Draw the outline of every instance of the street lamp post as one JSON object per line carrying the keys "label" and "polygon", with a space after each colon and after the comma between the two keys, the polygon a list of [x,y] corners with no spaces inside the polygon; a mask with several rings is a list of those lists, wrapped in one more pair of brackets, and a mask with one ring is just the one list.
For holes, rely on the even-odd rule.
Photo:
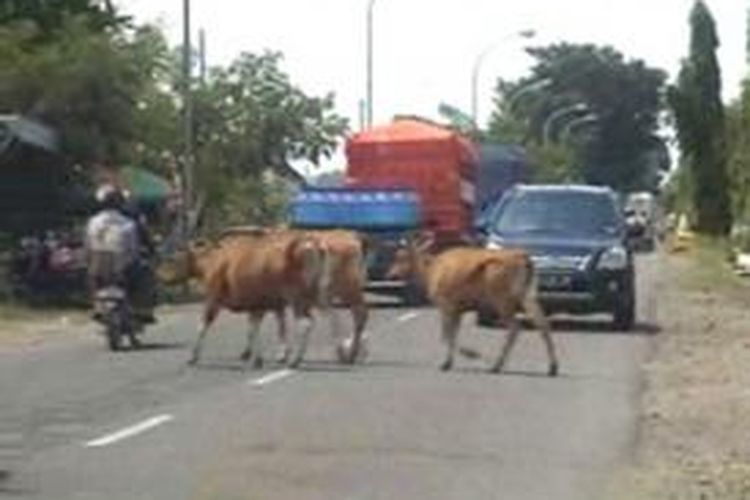
{"label": "street lamp post", "polygon": [[521,97],[529,93],[548,88],[554,81],[550,78],[546,78],[531,82],[512,93],[507,99],[508,109],[512,112],[515,105]]}
{"label": "street lamp post", "polygon": [[366,43],[367,47],[366,88],[367,102],[366,119],[368,127],[372,127],[373,123],[373,39],[374,35],[373,22],[374,7],[376,0],[368,0],[367,9],[367,16],[366,25],[367,38]]}
{"label": "street lamp post", "polygon": [[472,118],[474,122],[474,126],[478,128],[478,83],[481,67],[486,57],[502,43],[507,40],[517,36],[528,39],[533,38],[537,33],[533,30],[523,30],[523,31],[512,33],[503,37],[497,42],[485,48],[476,58],[472,69],[471,90],[471,106]]}
{"label": "street lamp post", "polygon": [[560,134],[561,138],[566,141],[574,129],[583,125],[591,123],[595,123],[599,121],[599,116],[595,113],[590,113],[583,116],[572,120],[568,123],[565,126]]}
{"label": "street lamp post", "polygon": [[543,128],[543,143],[546,144],[550,142],[552,129],[555,121],[560,118],[568,114],[574,113],[585,112],[589,110],[588,106],[584,103],[579,103],[581,102],[559,109],[550,114],[550,115],[545,122]]}

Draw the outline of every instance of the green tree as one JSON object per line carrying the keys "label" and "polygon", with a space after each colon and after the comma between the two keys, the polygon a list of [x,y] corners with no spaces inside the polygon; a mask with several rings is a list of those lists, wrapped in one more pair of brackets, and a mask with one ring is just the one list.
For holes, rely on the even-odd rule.
{"label": "green tree", "polygon": [[101,31],[108,28],[119,26],[128,21],[128,18],[118,14],[111,0],[98,1],[94,0],[3,0],[0,4],[0,25],[6,25],[16,22],[32,23],[36,29],[35,39],[40,42],[48,42],[54,39],[56,32],[63,27],[68,17],[82,16],[86,19],[88,27],[95,31]]}
{"label": "green tree", "polygon": [[[743,83],[741,94],[727,109],[727,145],[729,158],[728,169],[732,199],[732,209],[735,220],[740,220],[746,223],[750,220],[750,73]],[[746,61],[750,69],[750,38],[748,38]],[[750,36],[750,8],[748,14],[748,33]]]}
{"label": "green tree", "polygon": [[[654,189],[653,170],[669,166],[643,160],[661,141],[657,135],[663,105],[661,95],[666,75],[662,70],[648,67],[641,60],[629,60],[613,48],[584,44],[563,43],[528,50],[536,62],[529,77],[513,82],[499,81],[497,89],[496,106],[490,124],[490,134],[501,138],[508,136],[543,143],[546,122],[555,110],[581,103],[587,105],[587,110],[569,115],[568,120],[592,112],[596,117],[596,126],[579,127],[574,135],[584,135],[581,141],[569,145],[574,159],[568,167],[572,175],[590,183],[608,185],[623,190]],[[566,139],[560,136],[566,122],[561,118],[551,124],[553,139]],[[539,86],[539,82],[548,82],[547,86]]]}
{"label": "green tree", "polygon": [[690,15],[691,36],[689,57],[683,61],[677,83],[669,92],[669,99],[675,115],[679,142],[683,161],[691,171],[694,205],[698,230],[711,235],[726,235],[732,227],[732,218],[727,166],[728,159],[724,107],[721,100],[721,75],[716,53],[719,46],[719,41],[713,16],[704,2],[697,0]]}
{"label": "green tree", "polygon": [[96,160],[116,160],[125,158],[134,137],[134,122],[141,96],[148,87],[157,84],[153,77],[154,67],[161,62],[154,59],[149,46],[154,29],[149,28],[93,31],[87,18],[84,14],[65,18],[55,33],[54,39],[39,44],[37,36],[39,29],[32,23],[15,22],[0,26],[0,112],[22,114],[37,118],[57,128],[63,135],[63,150],[70,164],[87,165]]}
{"label": "green tree", "polygon": [[0,182],[7,186],[14,186],[12,199],[4,200],[0,231],[29,231],[68,222],[73,215],[70,211],[73,191],[80,191],[88,176],[85,167],[98,160],[114,161],[124,158],[130,149],[139,97],[147,86],[154,84],[143,32],[119,21],[114,10],[94,2],[32,1],[4,2],[0,10],[0,113],[21,115],[38,120],[55,128],[60,136],[60,156],[41,158],[38,153],[28,148],[13,148],[0,158],[3,165]]}
{"label": "green tree", "polygon": [[[62,134],[62,172],[86,171],[86,167],[102,160],[117,165],[129,163],[159,171],[181,152],[183,132],[181,88],[183,83],[176,51],[170,49],[158,28],[133,24],[117,12],[110,3],[91,0],[16,0],[0,4],[0,112],[32,116],[56,128]],[[285,182],[280,179],[291,172],[288,162],[301,158],[316,163],[333,152],[347,128],[347,122],[334,112],[334,95],[311,96],[295,85],[281,68],[281,54],[273,52],[258,54],[243,54],[228,66],[213,68],[205,82],[195,86],[196,183],[216,223],[239,219],[242,213],[248,221],[273,220],[281,213]]]}
{"label": "green tree", "polygon": [[[334,95],[311,96],[295,85],[281,68],[281,55],[275,51],[259,54],[243,53],[229,67],[212,69],[204,85],[200,86],[195,95],[197,182],[206,195],[209,212],[221,213],[231,204],[233,213],[245,213],[247,221],[261,222],[258,217],[269,212],[255,210],[260,205],[279,208],[276,185],[279,176],[283,177],[291,172],[289,162],[303,159],[316,164],[323,158],[331,155],[348,127],[347,121],[334,112]],[[272,183],[269,179],[269,173],[274,174]]]}

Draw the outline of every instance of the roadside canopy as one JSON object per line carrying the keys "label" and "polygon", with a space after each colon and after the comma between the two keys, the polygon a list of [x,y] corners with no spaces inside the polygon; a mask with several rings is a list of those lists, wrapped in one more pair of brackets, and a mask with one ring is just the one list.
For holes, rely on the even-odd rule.
{"label": "roadside canopy", "polygon": [[156,204],[164,202],[169,196],[171,192],[171,186],[167,180],[145,169],[130,166],[122,168],[120,176],[124,185],[132,194],[138,203],[149,204]]}

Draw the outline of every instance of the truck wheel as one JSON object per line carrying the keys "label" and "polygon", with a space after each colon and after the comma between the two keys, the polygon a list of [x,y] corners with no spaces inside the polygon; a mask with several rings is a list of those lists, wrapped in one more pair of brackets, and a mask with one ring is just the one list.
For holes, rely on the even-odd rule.
{"label": "truck wheel", "polygon": [[481,327],[492,328],[497,326],[497,318],[495,313],[485,308],[480,308],[477,312],[477,319],[476,324]]}
{"label": "truck wheel", "polygon": [[411,307],[418,307],[426,305],[428,302],[426,295],[420,286],[414,283],[409,283],[403,287],[402,298],[404,304]]}

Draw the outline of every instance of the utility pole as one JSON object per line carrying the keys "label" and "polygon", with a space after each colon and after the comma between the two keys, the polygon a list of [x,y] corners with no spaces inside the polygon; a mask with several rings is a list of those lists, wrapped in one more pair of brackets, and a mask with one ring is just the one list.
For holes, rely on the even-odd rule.
{"label": "utility pole", "polygon": [[207,72],[206,51],[206,36],[205,31],[202,27],[199,31],[199,72],[201,85],[205,84],[206,76]]}
{"label": "utility pole", "polygon": [[183,98],[184,140],[183,163],[183,191],[182,195],[183,207],[183,237],[188,238],[190,222],[190,216],[193,206],[193,189],[194,185],[193,176],[193,111],[192,88],[192,54],[190,16],[190,0],[183,0]]}
{"label": "utility pole", "polygon": [[360,99],[359,104],[359,130],[362,131],[365,129],[365,125],[366,119],[365,115],[366,113],[366,104],[364,99]]}
{"label": "utility pole", "polygon": [[373,15],[374,5],[376,0],[368,0],[367,11],[367,25],[366,29],[367,33],[367,84],[367,126],[372,128],[373,122],[373,46]]}

